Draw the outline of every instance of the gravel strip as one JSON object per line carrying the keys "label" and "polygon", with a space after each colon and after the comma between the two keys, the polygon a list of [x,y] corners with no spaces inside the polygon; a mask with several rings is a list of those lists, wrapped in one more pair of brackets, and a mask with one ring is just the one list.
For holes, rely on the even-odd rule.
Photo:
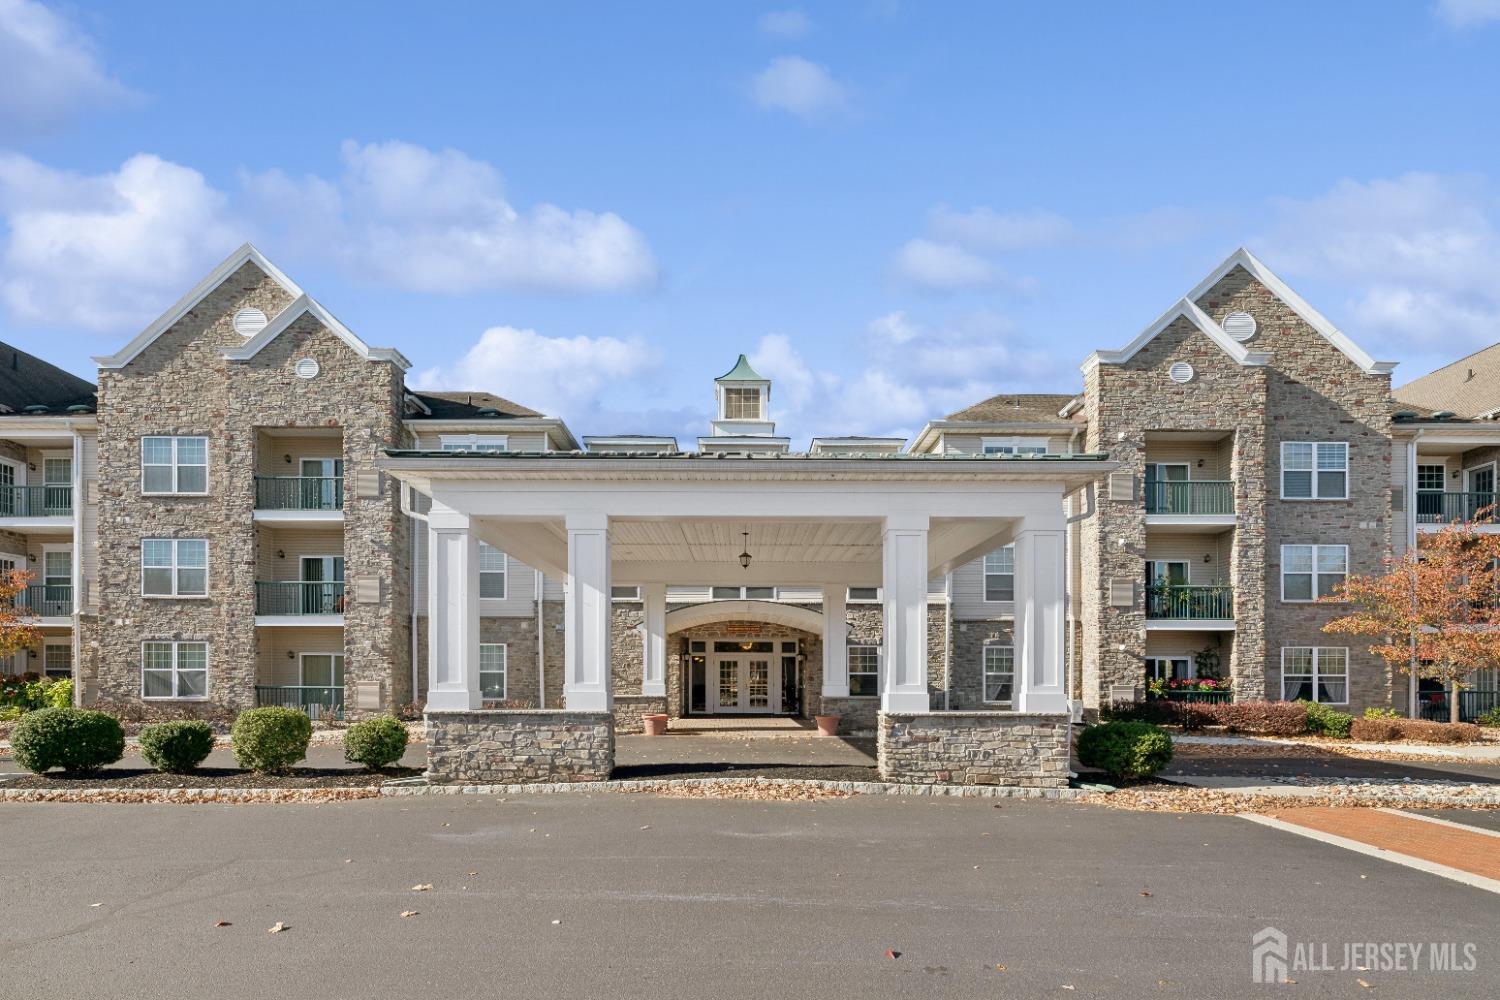
{"label": "gravel strip", "polygon": [[1492,810],[1500,808],[1500,792],[1492,786],[1440,783],[1371,783],[1326,788],[1316,792],[1302,792],[1288,788],[1285,794],[1268,794],[1252,790],[1243,791],[1195,788],[1167,785],[1138,787],[1085,795],[1074,800],[1080,803],[1134,811],[1229,814],[1284,809],[1289,806],[1362,807],[1442,807]]}
{"label": "gravel strip", "polygon": [[389,780],[419,776],[423,772],[415,768],[390,768],[378,773],[352,768],[293,768],[283,774],[264,774],[228,768],[201,768],[189,774],[169,774],[147,768],[110,768],[87,775],[69,777],[58,772],[9,776],[0,783],[0,789],[94,790],[211,789],[289,789],[378,787]]}

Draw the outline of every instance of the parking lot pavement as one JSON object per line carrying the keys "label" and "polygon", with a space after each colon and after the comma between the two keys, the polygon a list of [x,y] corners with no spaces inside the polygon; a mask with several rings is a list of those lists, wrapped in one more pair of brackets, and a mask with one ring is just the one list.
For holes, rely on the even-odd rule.
{"label": "parking lot pavement", "polygon": [[1364,995],[1359,978],[1385,997],[1494,997],[1500,990],[1495,895],[1229,817],[1124,812],[1062,803],[862,797],[814,802],[691,800],[596,793],[542,796],[393,799],[308,806],[136,806],[8,805],[0,813],[12,845],[39,845],[0,867],[0,995],[31,998],[483,996],[608,997],[814,997],[1261,996],[1267,988],[1251,983],[1250,937],[1267,926],[1281,929],[1293,943],[1326,944],[1329,963],[1339,965],[1346,942],[1475,942],[1478,966],[1470,972],[1293,971],[1298,997]]}

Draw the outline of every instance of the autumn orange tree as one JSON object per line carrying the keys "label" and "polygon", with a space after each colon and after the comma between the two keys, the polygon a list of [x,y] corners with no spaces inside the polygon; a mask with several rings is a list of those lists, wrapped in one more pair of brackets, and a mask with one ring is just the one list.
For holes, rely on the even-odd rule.
{"label": "autumn orange tree", "polygon": [[[1368,649],[1391,665],[1393,671],[1439,680],[1455,692],[1450,699],[1450,721],[1459,721],[1459,688],[1476,670],[1500,666],[1500,535],[1483,532],[1475,521],[1451,522],[1438,532],[1422,536],[1422,545],[1399,558],[1388,558],[1382,575],[1350,575],[1327,601],[1354,604],[1356,611],[1325,624],[1324,632],[1380,637]],[[1489,511],[1480,511],[1478,517],[1488,519]]]}
{"label": "autumn orange tree", "polygon": [[8,657],[21,650],[36,645],[42,637],[36,623],[36,617],[29,608],[19,606],[18,597],[24,594],[32,579],[32,574],[24,570],[15,569],[0,573],[0,658]]}

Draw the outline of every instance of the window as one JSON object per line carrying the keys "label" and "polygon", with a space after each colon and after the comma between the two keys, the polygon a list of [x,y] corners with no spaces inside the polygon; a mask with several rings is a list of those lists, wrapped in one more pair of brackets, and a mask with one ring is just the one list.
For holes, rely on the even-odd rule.
{"label": "window", "polygon": [[982,453],[988,455],[1043,455],[1048,453],[1048,439],[1044,437],[987,438],[982,438]]}
{"label": "window", "polygon": [[855,602],[871,602],[879,600],[879,588],[873,587],[849,587],[847,594],[847,600]]}
{"label": "window", "polygon": [[481,541],[479,545],[479,595],[481,599],[502,599],[506,598],[507,572],[507,559],[505,553]]}
{"label": "window", "polygon": [[637,601],[641,600],[641,591],[638,585],[631,586],[611,586],[611,596],[613,600],[632,601]]}
{"label": "window", "polygon": [[769,600],[774,599],[776,595],[774,587],[749,586],[745,587],[723,586],[716,586],[711,589],[712,599],[752,599]]}
{"label": "window", "polygon": [[758,388],[726,387],[723,390],[724,418],[730,420],[761,420],[760,392]]}
{"label": "window", "polygon": [[1418,490],[1429,491],[1443,491],[1445,487],[1445,474],[1446,470],[1444,465],[1417,465],[1416,486]]}
{"label": "window", "polygon": [[1195,672],[1193,660],[1186,656],[1147,656],[1146,661],[1148,679],[1161,681],[1193,678]]}
{"label": "window", "polygon": [[147,436],[141,439],[142,491],[147,494],[206,494],[208,489],[206,437]]}
{"label": "window", "polygon": [[1333,595],[1337,586],[1343,583],[1348,571],[1348,545],[1282,545],[1281,550],[1282,601],[1312,601],[1322,597]]}
{"label": "window", "polygon": [[164,597],[205,596],[207,592],[207,541],[202,539],[144,539],[142,545],[142,595]]}
{"label": "window", "polygon": [[508,436],[488,434],[459,434],[455,435],[440,435],[440,449],[447,452],[504,452],[508,450]]}
{"label": "window", "polygon": [[488,700],[502,700],[506,698],[507,673],[507,645],[502,643],[481,643],[479,654],[479,679],[482,698]]}
{"label": "window", "polygon": [[56,679],[64,679],[72,677],[72,647],[71,642],[47,642],[43,648],[43,672],[46,677]]}
{"label": "window", "polygon": [[142,697],[150,699],[201,699],[207,697],[207,642],[150,640],[142,643]]}
{"label": "window", "polygon": [[1014,546],[1007,546],[989,554],[984,557],[984,600],[988,602],[1014,601]]}
{"label": "window", "polygon": [[307,687],[331,687],[342,688],[344,684],[344,653],[305,653],[300,656],[301,685]]}
{"label": "window", "polygon": [[1282,499],[1348,499],[1348,444],[1344,442],[1282,442],[1281,450]]}
{"label": "window", "polygon": [[879,693],[879,647],[871,645],[848,645],[847,656],[850,697],[877,697]]}
{"label": "window", "polygon": [[1287,701],[1306,700],[1332,704],[1344,704],[1348,702],[1348,649],[1340,647],[1282,647],[1282,698]]}
{"label": "window", "polygon": [[1010,703],[1013,699],[1015,674],[1013,645],[987,644],[983,650],[983,680],[984,684],[983,701],[990,703]]}

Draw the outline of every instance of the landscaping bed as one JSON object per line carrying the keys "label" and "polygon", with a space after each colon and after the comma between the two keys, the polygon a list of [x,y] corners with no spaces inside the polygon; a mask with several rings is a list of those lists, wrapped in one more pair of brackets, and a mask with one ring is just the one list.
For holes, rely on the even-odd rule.
{"label": "landscaping bed", "polygon": [[758,778],[872,782],[882,780],[875,766],[844,765],[744,764],[685,762],[617,765],[611,773],[611,780],[649,781],[659,779],[706,778]]}
{"label": "landscaping bed", "polygon": [[392,767],[373,772],[362,768],[292,768],[283,773],[261,773],[234,768],[200,768],[188,774],[171,774],[148,768],[112,767],[91,773],[80,774],[57,772],[11,776],[0,782],[0,789],[159,789],[192,788],[252,789],[269,788],[288,789],[376,787],[391,779],[417,777],[424,772],[418,768]]}

